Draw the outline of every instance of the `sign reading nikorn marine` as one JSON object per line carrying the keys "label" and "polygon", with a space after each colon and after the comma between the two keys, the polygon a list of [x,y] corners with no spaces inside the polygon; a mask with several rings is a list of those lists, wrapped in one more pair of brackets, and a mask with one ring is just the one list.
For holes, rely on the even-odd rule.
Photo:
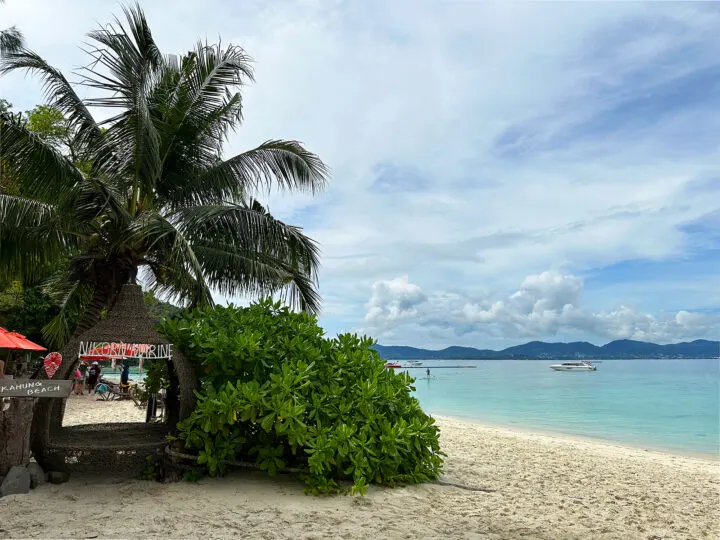
{"label": "sign reading nikorn marine", "polygon": [[145,344],[117,342],[81,342],[79,352],[79,357],[101,355],[112,357],[135,359],[172,359],[172,344],[166,344],[151,345]]}

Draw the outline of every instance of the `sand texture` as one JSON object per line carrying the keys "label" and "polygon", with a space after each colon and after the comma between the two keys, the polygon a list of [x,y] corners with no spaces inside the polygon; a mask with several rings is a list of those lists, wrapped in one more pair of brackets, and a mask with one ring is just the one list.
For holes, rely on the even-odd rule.
{"label": "sand texture", "polygon": [[[300,482],[286,475],[273,480],[259,473],[236,472],[225,478],[165,484],[131,480],[73,477],[67,485],[45,485],[26,495],[0,498],[0,538],[228,538],[303,539],[322,538],[515,539],[720,539],[720,463],[567,438],[519,432],[441,418],[442,443],[447,455],[445,481],[496,490],[492,492],[471,491],[449,486],[425,485],[391,489],[373,486],[365,498],[341,496],[321,498],[304,496]],[[128,402],[106,403],[74,395],[68,404],[65,424],[108,421],[142,421],[145,412]]]}

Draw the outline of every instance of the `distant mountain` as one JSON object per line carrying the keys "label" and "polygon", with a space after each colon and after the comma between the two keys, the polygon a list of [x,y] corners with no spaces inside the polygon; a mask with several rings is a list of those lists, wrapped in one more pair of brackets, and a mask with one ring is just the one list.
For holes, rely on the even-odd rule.
{"label": "distant mountain", "polygon": [[378,345],[374,347],[380,354],[383,359],[391,360],[436,359],[574,359],[579,358],[600,359],[622,358],[627,359],[674,358],[714,358],[720,356],[720,341],[697,340],[690,342],[665,345],[629,340],[616,340],[600,347],[587,342],[559,343],[550,343],[535,341],[498,351],[465,347],[453,346],[440,350],[430,350],[404,346],[388,346]]}

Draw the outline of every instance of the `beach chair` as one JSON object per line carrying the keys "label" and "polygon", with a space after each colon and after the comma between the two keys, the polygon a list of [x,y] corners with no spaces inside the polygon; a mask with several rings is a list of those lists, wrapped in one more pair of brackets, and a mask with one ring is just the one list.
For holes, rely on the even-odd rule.
{"label": "beach chair", "polygon": [[111,399],[112,394],[111,394],[109,386],[105,382],[101,382],[96,385],[95,389],[95,393],[98,397],[97,400],[107,401]]}
{"label": "beach chair", "polygon": [[131,398],[130,391],[130,384],[124,384],[126,385],[112,383],[108,381],[104,380],[97,385],[96,389],[96,393],[100,395],[100,399],[106,401],[129,399]]}

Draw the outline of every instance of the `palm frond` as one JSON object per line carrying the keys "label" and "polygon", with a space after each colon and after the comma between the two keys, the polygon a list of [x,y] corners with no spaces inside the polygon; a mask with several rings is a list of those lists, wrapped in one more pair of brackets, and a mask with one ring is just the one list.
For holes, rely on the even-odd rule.
{"label": "palm frond", "polygon": [[65,345],[72,335],[77,317],[84,312],[92,298],[93,288],[88,282],[68,280],[66,273],[61,270],[51,276],[43,285],[43,290],[60,308],[59,312],[42,330],[43,336],[51,347],[60,348]]}
{"label": "palm frond", "polygon": [[278,296],[291,306],[312,313],[319,313],[321,306],[321,299],[316,289],[316,282],[305,272],[299,271],[297,267],[268,253],[261,253],[251,250],[239,250],[234,246],[230,246],[215,242],[204,245],[196,244],[194,250],[203,268],[207,281],[215,290],[227,296],[244,295],[255,298],[273,295]]}
{"label": "palm frond", "polygon": [[[208,136],[207,127],[214,125],[212,118],[228,119],[222,126],[226,127],[237,126],[242,120],[242,101],[239,94],[232,92],[232,88],[241,86],[253,79],[252,61],[242,48],[230,45],[224,50],[220,44],[214,46],[198,43],[195,50],[184,59],[184,76],[178,80],[179,89],[176,95],[185,97],[174,104],[175,108],[181,113],[176,124],[172,125],[175,134],[191,133],[196,137]],[[169,152],[172,148],[173,138],[165,151]],[[218,140],[216,132],[214,138]]]}
{"label": "palm frond", "polygon": [[268,191],[274,184],[282,189],[314,193],[325,187],[329,174],[329,170],[319,157],[308,151],[299,142],[293,141],[270,140],[254,149],[244,152],[224,161],[219,161],[205,170],[191,170],[194,174],[183,177],[183,189],[181,193],[178,187],[166,194],[172,205],[179,206],[210,202],[219,203],[226,201],[237,203],[247,198],[250,193],[261,191]]}
{"label": "palm frond", "polygon": [[250,249],[274,254],[311,271],[319,266],[319,249],[316,243],[305,235],[299,227],[288,225],[276,219],[255,199],[241,205],[200,205],[178,210],[169,217],[170,222],[177,223],[177,229],[193,242],[218,240],[241,249]]}
{"label": "palm frond", "polygon": [[5,74],[17,70],[23,70],[40,77],[45,97],[48,103],[59,110],[67,118],[69,127],[76,133],[75,137],[83,143],[96,140],[101,136],[100,129],[86,106],[62,73],[57,69],[51,66],[39,55],[27,49],[21,48],[4,54],[0,65],[0,74]]}
{"label": "palm frond", "polygon": [[156,282],[152,286],[162,286],[174,280],[178,289],[186,295],[183,299],[193,305],[213,305],[212,296],[204,275],[202,267],[196,256],[191,243],[176,226],[158,213],[147,212],[138,216],[128,230],[129,237],[121,240],[143,245],[146,253],[145,260],[155,272]]}
{"label": "palm frond", "polygon": [[[228,133],[238,127],[242,121],[242,97],[236,89],[253,79],[251,60],[242,49],[231,45],[224,49],[220,45],[214,46],[198,43],[195,49],[172,67],[168,65],[165,84],[158,86],[152,101],[158,103],[157,109],[162,120],[162,137],[161,152],[164,167],[163,176],[157,187],[158,198],[171,202],[183,202],[182,186],[187,180],[219,162],[223,144],[227,139]],[[224,198],[216,196],[200,202],[221,202]]]}
{"label": "palm frond", "polygon": [[27,282],[36,280],[52,265],[61,260],[66,253],[78,247],[78,238],[65,228],[65,224],[53,206],[26,198],[0,194],[0,274],[21,277]]}
{"label": "palm frond", "polygon": [[0,56],[19,50],[23,45],[23,34],[14,26],[0,31]]}
{"label": "palm frond", "polygon": [[[143,281],[146,286],[155,293],[158,298],[183,305],[192,309],[199,307],[212,307],[214,303],[210,290],[200,282],[185,265],[169,265],[164,258],[155,258],[153,253],[145,260],[147,271],[143,273],[144,277]],[[197,293],[203,290],[203,294]]]}
{"label": "palm frond", "polygon": [[176,211],[170,219],[191,243],[209,284],[224,294],[244,293],[259,296],[285,291],[294,306],[316,312],[320,307],[320,300],[316,290],[319,249],[315,242],[303,234],[302,230],[277,220],[256,201],[250,201],[243,205],[222,205],[198,206]]}
{"label": "palm frond", "polygon": [[32,132],[28,130],[20,115],[3,112],[0,116],[0,158],[3,162],[3,167],[21,187],[23,195],[47,202],[56,201],[70,194],[83,182],[83,173],[51,144]]}
{"label": "palm frond", "polygon": [[[127,20],[128,28],[116,17],[115,22],[89,33],[91,40],[97,42],[100,46],[90,46],[86,51],[94,60],[92,65],[83,69],[85,76],[82,84],[105,91],[108,95],[92,99],[87,102],[92,106],[126,108],[135,104],[135,100],[147,90],[158,70],[164,63],[164,59],[156,44],[141,8],[137,4],[132,8],[124,7],[123,11]],[[105,68],[108,73],[104,73],[98,66]]]}
{"label": "palm frond", "polygon": [[315,192],[325,187],[329,173],[328,169],[318,156],[308,151],[298,141],[268,140],[256,148],[242,153],[223,162],[212,168],[201,176],[204,181],[240,185],[249,190],[269,189],[274,182],[282,189]]}
{"label": "palm frond", "polygon": [[90,33],[89,37],[100,45],[91,48],[87,51],[94,59],[93,66],[84,69],[85,77],[82,84],[103,91],[105,95],[87,100],[89,106],[122,108],[123,112],[103,122],[108,128],[104,134],[105,144],[104,158],[97,165],[104,174],[119,177],[132,178],[133,193],[131,207],[135,207],[139,196],[137,190],[142,187],[147,192],[152,191],[161,171],[161,162],[159,156],[159,136],[153,120],[148,101],[149,90],[161,75],[164,59],[154,40],[144,15],[138,4],[132,8],[124,8],[128,29],[117,18],[114,23]]}

